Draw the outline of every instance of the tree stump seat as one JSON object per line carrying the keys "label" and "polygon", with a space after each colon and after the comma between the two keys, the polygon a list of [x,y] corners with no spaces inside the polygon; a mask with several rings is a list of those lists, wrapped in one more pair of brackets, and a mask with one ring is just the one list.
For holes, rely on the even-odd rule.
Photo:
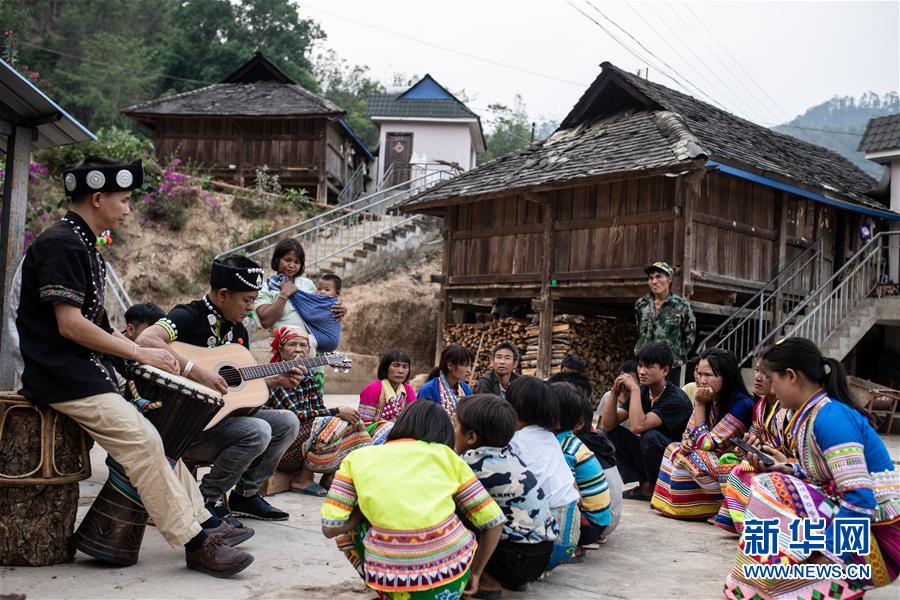
{"label": "tree stump seat", "polygon": [[73,532],[79,497],[79,482],[91,475],[89,451],[93,442],[76,422],[51,408],[37,407],[13,392],[0,392],[0,565],[37,566],[56,564],[70,560],[75,553],[68,540]]}

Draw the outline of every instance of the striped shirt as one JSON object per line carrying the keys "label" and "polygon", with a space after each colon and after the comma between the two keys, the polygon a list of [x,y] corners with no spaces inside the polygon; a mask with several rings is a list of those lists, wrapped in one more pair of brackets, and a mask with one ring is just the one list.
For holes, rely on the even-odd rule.
{"label": "striped shirt", "polygon": [[601,465],[591,450],[579,440],[572,431],[563,431],[556,435],[569,468],[572,470],[581,499],[579,505],[582,514],[592,525],[605,526],[609,525],[611,519],[610,508],[610,495],[607,481]]}

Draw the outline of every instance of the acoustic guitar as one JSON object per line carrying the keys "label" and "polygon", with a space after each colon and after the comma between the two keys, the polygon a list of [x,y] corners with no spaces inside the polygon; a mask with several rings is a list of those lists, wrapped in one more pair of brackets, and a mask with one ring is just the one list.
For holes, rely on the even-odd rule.
{"label": "acoustic guitar", "polygon": [[170,344],[170,348],[177,354],[198,366],[218,373],[225,381],[229,389],[224,395],[224,405],[204,429],[208,429],[229,415],[251,415],[265,403],[269,395],[269,390],[262,378],[287,373],[296,367],[301,366],[311,370],[316,367],[328,365],[336,372],[347,372],[352,366],[352,360],[344,354],[337,352],[327,353],[318,357],[258,365],[249,350],[239,344],[227,344],[213,348],[205,348],[175,341]]}

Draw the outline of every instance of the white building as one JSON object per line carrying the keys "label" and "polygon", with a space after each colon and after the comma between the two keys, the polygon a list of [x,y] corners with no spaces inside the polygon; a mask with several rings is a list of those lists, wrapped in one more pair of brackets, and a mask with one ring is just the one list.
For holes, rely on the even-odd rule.
{"label": "white building", "polygon": [[377,181],[379,186],[394,185],[431,170],[468,171],[476,166],[476,156],[485,151],[485,140],[479,116],[472,111],[428,74],[402,93],[370,95],[366,114],[380,127],[378,149]]}

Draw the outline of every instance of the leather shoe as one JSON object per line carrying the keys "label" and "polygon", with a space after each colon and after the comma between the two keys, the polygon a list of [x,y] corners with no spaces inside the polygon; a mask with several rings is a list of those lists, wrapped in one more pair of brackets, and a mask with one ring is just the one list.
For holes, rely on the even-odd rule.
{"label": "leather shoe", "polygon": [[224,544],[221,534],[208,535],[201,547],[194,551],[186,551],[186,564],[188,568],[221,578],[231,577],[247,568],[253,562],[254,557],[248,553],[230,547]]}
{"label": "leather shoe", "polygon": [[246,527],[235,527],[223,519],[218,527],[205,529],[208,535],[220,535],[224,544],[228,546],[233,547],[251,538],[255,533],[254,529]]}

